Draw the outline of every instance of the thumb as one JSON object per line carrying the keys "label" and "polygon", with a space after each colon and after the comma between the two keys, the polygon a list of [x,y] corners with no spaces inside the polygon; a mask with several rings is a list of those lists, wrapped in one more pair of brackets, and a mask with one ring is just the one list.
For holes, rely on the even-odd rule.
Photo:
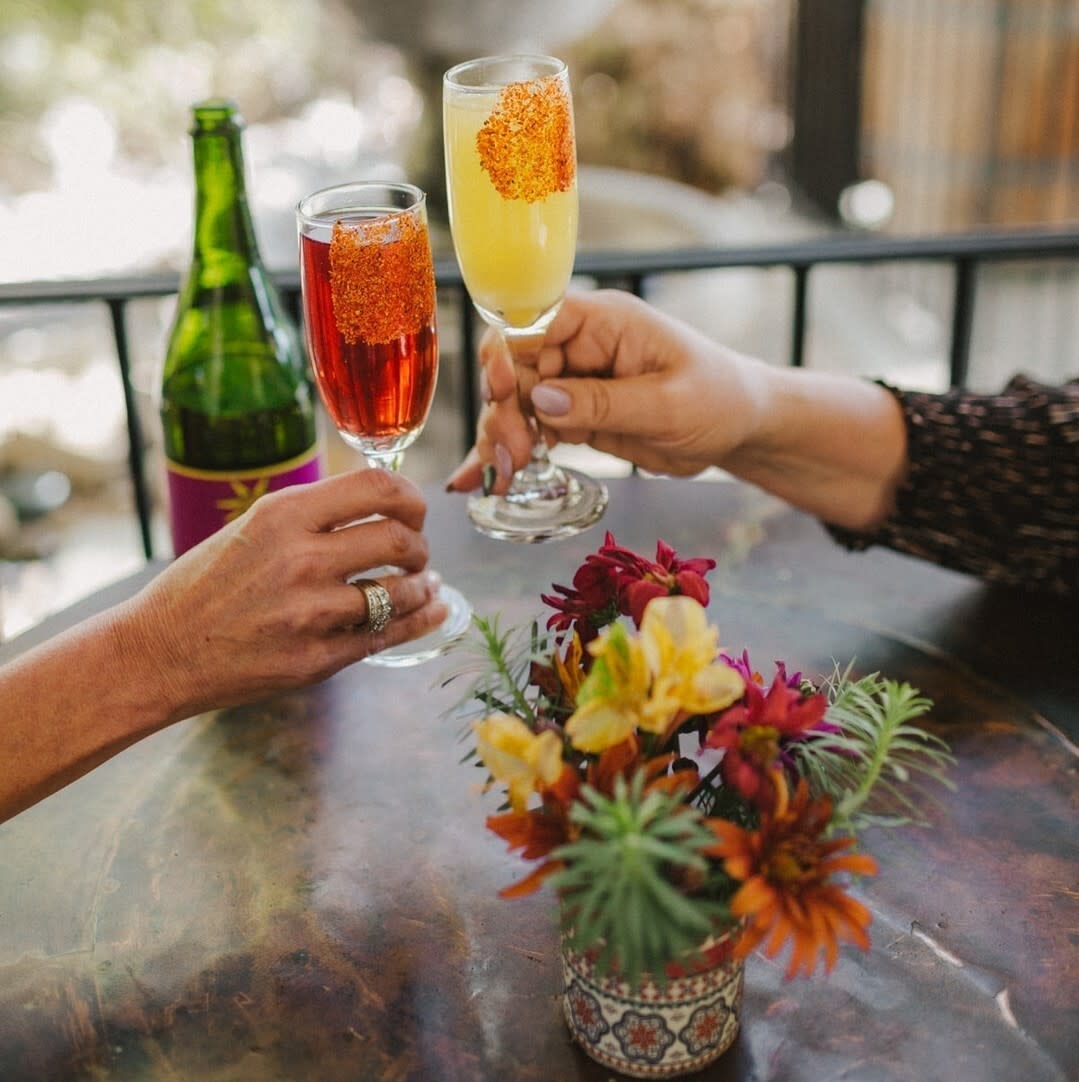
{"label": "thumb", "polygon": [[652,375],[615,380],[588,378],[542,381],[531,390],[531,400],[539,422],[557,431],[574,429],[603,433],[627,433],[644,436],[652,434],[657,423],[662,421],[661,411],[656,410],[660,382]]}

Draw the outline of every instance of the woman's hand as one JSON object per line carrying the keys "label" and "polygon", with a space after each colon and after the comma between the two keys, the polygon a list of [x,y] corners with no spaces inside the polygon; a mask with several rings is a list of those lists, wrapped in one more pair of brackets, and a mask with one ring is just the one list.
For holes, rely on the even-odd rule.
{"label": "woman's hand", "polygon": [[[21,811],[153,731],[203,711],[251,701],[317,681],[379,649],[416,637],[436,627],[448,615],[437,597],[438,577],[425,569],[429,552],[422,531],[426,508],[420,492],[407,480],[374,468],[262,496],[245,514],[180,557],[131,600],[113,607],[30,649],[0,670],[0,751],[6,767],[0,779],[0,820]],[[384,563],[403,568],[404,574],[380,578],[392,600],[393,616],[380,634],[370,632],[365,595],[348,581]]]}
{"label": "woman's hand", "polygon": [[[173,563],[127,606],[121,626],[134,638],[131,649],[157,659],[170,714],[184,716],[261,697],[316,681],[378,650],[417,637],[435,628],[447,615],[437,598],[438,576],[426,570],[428,547],[422,532],[426,509],[420,490],[403,478],[384,470],[370,469],[339,475],[311,485],[289,488],[261,497],[248,512]],[[348,581],[382,564],[401,568],[405,574],[380,577],[392,600],[393,618],[380,634],[368,629],[365,595]]]}
{"label": "woman's hand", "polygon": [[515,369],[502,338],[489,330],[479,346],[486,400],[475,447],[447,484],[450,490],[468,491],[480,485],[484,465],[493,465],[497,472],[496,493],[505,491],[513,472],[528,462],[532,436],[519,405],[519,391],[528,394],[542,431],[552,447],[556,442],[585,443],[657,473],[691,475],[722,462],[757,427],[764,365],[717,345],[686,326],[668,318],[626,292],[606,291],[568,294],[538,353]]}

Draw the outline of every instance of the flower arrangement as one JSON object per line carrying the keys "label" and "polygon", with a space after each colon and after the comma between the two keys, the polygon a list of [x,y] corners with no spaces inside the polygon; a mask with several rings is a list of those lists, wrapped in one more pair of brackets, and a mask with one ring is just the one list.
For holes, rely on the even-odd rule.
{"label": "flower arrangement", "polygon": [[662,541],[652,561],[618,545],[609,532],[602,547],[583,562],[569,587],[558,585],[541,599],[552,611],[546,625],[503,631],[497,619],[477,618],[465,702],[473,744],[469,754],[485,770],[485,787],[504,790],[506,804],[486,820],[489,828],[535,867],[501,894],[516,899],[548,884],[560,898],[564,945],[589,955],[600,974],[610,972],[631,983],[645,978],[663,981],[693,970],[710,943],[725,937],[737,960],[761,945],[770,958],[789,948],[786,977],[832,969],[843,942],[867,948],[870,912],[847,891],[850,879],[876,874],[876,861],[857,847],[857,831],[866,825],[918,821],[924,782],[943,781],[952,756],[943,741],[913,724],[932,704],[913,688],[873,673],[856,679],[840,668],[816,682],[778,662],[767,679],[754,669],[747,654],[725,653],[706,614],[712,559],[683,559]]}

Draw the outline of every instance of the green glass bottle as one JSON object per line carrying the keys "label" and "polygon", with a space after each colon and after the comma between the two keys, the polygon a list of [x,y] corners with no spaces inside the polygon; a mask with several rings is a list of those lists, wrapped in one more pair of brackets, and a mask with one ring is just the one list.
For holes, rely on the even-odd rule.
{"label": "green glass bottle", "polygon": [[196,190],[193,258],[180,293],[164,362],[160,406],[168,476],[170,520],[174,550],[177,556],[236,517],[265,492],[318,479],[321,473],[314,396],[300,339],[260,258],[247,200],[241,139],[243,123],[233,102],[216,98],[194,105],[192,130]]}

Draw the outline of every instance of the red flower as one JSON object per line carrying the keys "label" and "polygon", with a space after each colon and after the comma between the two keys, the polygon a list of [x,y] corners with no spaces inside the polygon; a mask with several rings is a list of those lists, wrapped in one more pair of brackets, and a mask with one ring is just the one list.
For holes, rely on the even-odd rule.
{"label": "red flower", "polygon": [[542,595],[540,600],[557,611],[548,620],[547,627],[562,632],[577,631],[583,644],[593,640],[601,628],[618,616],[617,602],[618,590],[617,569],[603,558],[604,548],[615,541],[609,530],[605,536],[605,545],[595,554],[589,555],[574,575],[572,588],[553,583],[553,590],[564,596]]}
{"label": "red flower", "polygon": [[742,700],[722,713],[713,725],[704,741],[707,747],[727,749],[720,767],[724,781],[736,789],[748,800],[759,806],[768,805],[772,799],[772,770],[778,763],[787,763],[785,747],[821,725],[827,706],[826,696],[820,692],[805,696],[786,682],[784,673],[778,671],[767,694],[753,681],[746,682]]}
{"label": "red flower", "polygon": [[564,631],[576,627],[584,643],[594,638],[600,629],[615,619],[619,613],[630,616],[638,628],[647,605],[655,597],[681,594],[692,598],[705,607],[709,599],[709,589],[704,576],[717,565],[711,558],[680,559],[674,549],[662,540],[658,542],[655,560],[651,561],[616,543],[614,536],[609,530],[599,551],[589,556],[575,575],[572,588],[556,584],[552,588],[563,597],[542,594],[542,600],[558,611],[548,620],[548,627]]}

